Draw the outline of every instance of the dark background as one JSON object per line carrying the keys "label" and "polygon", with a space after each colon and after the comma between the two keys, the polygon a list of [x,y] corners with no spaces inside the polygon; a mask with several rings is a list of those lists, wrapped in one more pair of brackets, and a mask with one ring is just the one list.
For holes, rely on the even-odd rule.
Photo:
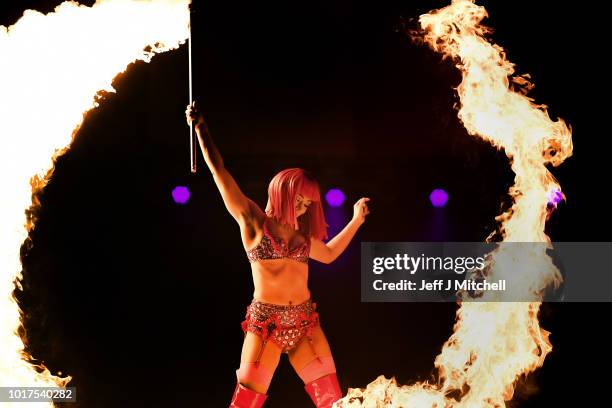
{"label": "dark background", "polygon": [[[364,387],[381,373],[405,383],[432,378],[434,358],[452,331],[456,305],[419,303],[361,304],[359,288],[359,241],[481,241],[489,234],[512,177],[504,154],[468,135],[456,118],[454,89],[461,77],[449,61],[410,41],[404,30],[416,27],[415,17],[448,3],[442,1],[405,1],[356,2],[342,1],[280,2],[196,2],[193,21],[194,87],[212,133],[230,171],[247,195],[264,207],[268,180],[282,168],[298,166],[313,170],[323,188],[341,187],[348,197],[343,209],[326,209],[332,235],[350,219],[353,202],[363,195],[371,198],[371,215],[341,258],[329,266],[312,261],[310,287],[334,355],[341,387]],[[155,57],[150,64],[136,63],[114,81],[117,93],[106,96],[99,109],[89,113],[70,151],[58,159],[53,177],[39,197],[42,204],[29,249],[23,247],[24,291],[17,294],[25,315],[30,352],[52,370],[73,375],[80,407],[227,406],[234,388],[242,341],[240,325],[253,291],[250,268],[240,240],[238,227],[225,208],[200,155],[198,175],[189,175],[188,132],[183,113],[188,100],[186,46]],[[605,17],[592,8],[577,9],[572,2],[487,2],[494,41],[503,46],[520,73],[529,72],[537,85],[531,96],[550,106],[551,117],[562,117],[573,126],[574,156],[554,171],[568,197],[549,222],[548,232],[555,241],[609,241],[607,206],[609,141],[606,105],[600,102],[607,93]],[[592,392],[603,373],[608,304],[543,304],[541,321],[555,347],[542,368],[519,383],[512,406],[527,407],[558,406],[572,396],[582,403],[604,395]],[[311,407],[300,380],[283,355],[269,391],[268,407]],[[2,5],[0,25],[12,25],[27,7],[49,12],[59,1],[22,1]],[[450,199],[445,209],[435,211],[428,202],[428,193],[437,186],[448,190]],[[193,195],[186,206],[174,205],[170,193],[176,185],[187,185]]]}

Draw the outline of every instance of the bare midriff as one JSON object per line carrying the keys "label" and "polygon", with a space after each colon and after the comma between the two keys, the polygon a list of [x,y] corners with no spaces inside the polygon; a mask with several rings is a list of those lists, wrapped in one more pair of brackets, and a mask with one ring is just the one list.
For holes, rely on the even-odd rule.
{"label": "bare midriff", "polygon": [[281,258],[283,259],[268,259],[255,262],[251,264],[254,287],[253,298],[264,303],[270,303],[282,305],[296,305],[307,301],[310,297],[310,292],[308,288],[308,264],[291,259]]}

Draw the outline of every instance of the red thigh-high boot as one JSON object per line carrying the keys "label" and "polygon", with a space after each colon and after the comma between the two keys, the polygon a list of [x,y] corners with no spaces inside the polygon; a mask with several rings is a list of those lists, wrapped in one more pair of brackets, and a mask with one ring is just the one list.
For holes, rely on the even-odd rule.
{"label": "red thigh-high boot", "polygon": [[333,403],[341,398],[342,396],[336,373],[331,373],[312,381],[305,385],[305,389],[317,408],[331,408]]}
{"label": "red thigh-high boot", "polygon": [[264,394],[258,393],[246,387],[239,383],[237,383],[236,388],[231,401],[229,408],[258,408],[262,407],[268,395]]}
{"label": "red thigh-high boot", "polygon": [[334,361],[332,356],[318,357],[314,359],[297,373],[305,384],[305,389],[317,408],[330,408],[334,402],[342,397],[341,390],[337,379]]}
{"label": "red thigh-high boot", "polygon": [[240,368],[236,370],[237,382],[236,388],[230,404],[229,408],[258,408],[262,407],[268,395],[259,393],[241,384],[241,383],[256,383],[268,387],[271,381],[273,373],[258,362],[241,362]]}

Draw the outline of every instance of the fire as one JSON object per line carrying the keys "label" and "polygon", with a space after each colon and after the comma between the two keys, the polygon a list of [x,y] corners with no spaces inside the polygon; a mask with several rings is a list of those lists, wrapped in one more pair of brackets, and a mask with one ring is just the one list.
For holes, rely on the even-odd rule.
{"label": "fire", "polygon": [[[513,260],[511,246],[501,243],[493,253],[488,272],[491,277],[503,277],[509,273],[522,273],[520,280],[526,282],[525,295],[530,294],[534,300],[541,300],[543,287],[560,284],[562,278],[545,251],[551,240],[544,232],[550,191],[561,191],[560,186],[545,165],[557,166],[572,154],[571,132],[563,120],[551,120],[544,105],[535,104],[526,94],[533,87],[527,75],[514,76],[514,65],[506,59],[502,48],[487,41],[484,37],[490,30],[480,23],[487,15],[486,10],[470,0],[453,0],[451,5],[420,17],[424,43],[456,62],[463,79],[457,89],[460,99],[459,117],[470,135],[482,138],[506,153],[515,174],[515,183],[508,191],[514,202],[511,209],[497,216],[503,242],[540,242],[529,253],[521,252],[527,259],[511,272],[503,269],[512,263],[505,259]],[[514,303],[506,302],[463,302],[458,309],[454,332],[444,345],[434,364],[438,371],[438,384],[419,383],[409,386],[398,387],[396,383],[381,376],[364,389],[353,389],[334,406],[349,407],[401,406],[408,407],[502,407],[513,397],[515,380],[542,366],[546,356],[552,349],[548,332],[540,327],[538,317],[540,301]]]}
{"label": "fire", "polygon": [[43,366],[36,368],[27,361],[23,341],[17,333],[21,326],[20,310],[12,295],[15,285],[21,281],[20,248],[33,224],[26,221],[24,211],[32,205],[31,199],[33,190],[43,187],[53,171],[53,158],[67,150],[86,112],[96,107],[94,98],[99,91],[113,92],[112,79],[137,60],[150,61],[154,54],[177,48],[188,36],[189,13],[187,0],[99,0],[93,7],[85,7],[73,2],[65,2],[47,15],[28,9],[19,21],[11,27],[0,26],[0,53],[2,60],[0,67],[0,183],[4,196],[0,202],[0,224],[2,228],[0,239],[0,386],[54,386],[67,384],[71,378],[54,376]]}

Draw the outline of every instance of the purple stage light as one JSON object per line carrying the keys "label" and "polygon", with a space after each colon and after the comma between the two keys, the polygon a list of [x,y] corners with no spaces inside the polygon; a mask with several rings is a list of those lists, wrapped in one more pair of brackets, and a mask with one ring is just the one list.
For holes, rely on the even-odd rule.
{"label": "purple stage light", "polygon": [[429,197],[431,204],[435,207],[439,208],[444,207],[448,200],[448,194],[442,189],[434,189],[431,193]]}
{"label": "purple stage light", "polygon": [[548,205],[551,205],[555,207],[563,200],[563,193],[558,189],[554,189],[550,191],[549,191],[547,195],[548,201]]}
{"label": "purple stage light", "polygon": [[176,186],[172,192],[172,196],[176,204],[184,204],[188,201],[190,197],[190,193],[188,188],[184,186]]}
{"label": "purple stage light", "polygon": [[334,188],[332,189],[331,189],[326,193],[325,198],[328,204],[332,207],[337,207],[341,206],[345,199],[345,195],[344,194],[340,189]]}

